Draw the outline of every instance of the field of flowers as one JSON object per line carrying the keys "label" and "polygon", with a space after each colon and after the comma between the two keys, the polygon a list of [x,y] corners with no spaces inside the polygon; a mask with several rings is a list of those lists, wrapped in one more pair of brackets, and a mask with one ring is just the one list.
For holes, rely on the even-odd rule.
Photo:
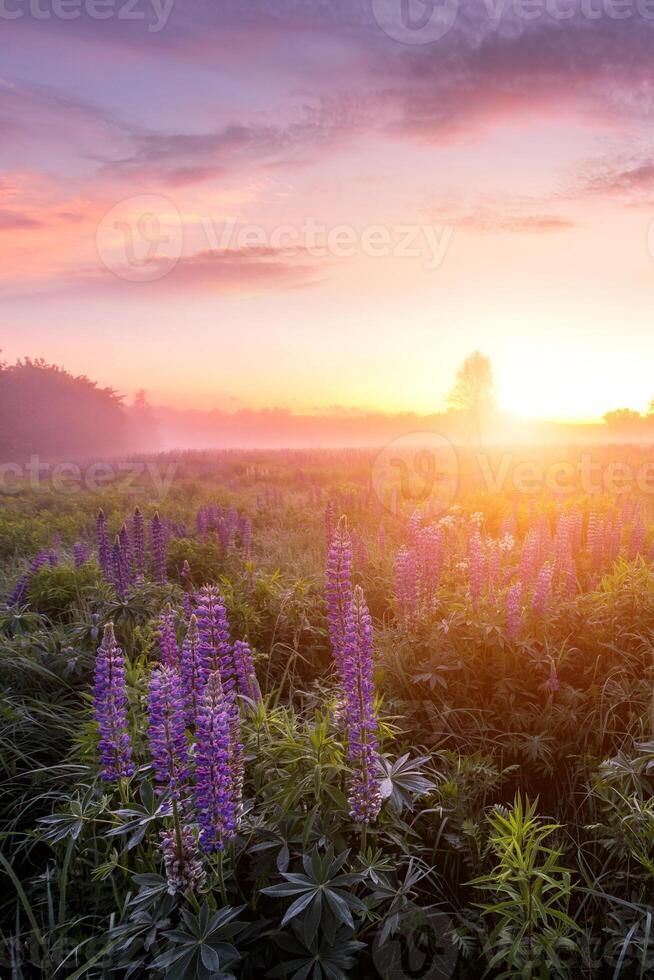
{"label": "field of flowers", "polygon": [[[646,486],[560,489],[557,482],[524,492],[514,481],[488,487],[471,452],[460,452],[457,487],[443,506],[408,489],[399,466],[396,486],[375,484],[373,454],[362,451],[196,453],[157,458],[157,466],[174,464],[175,478],[160,501],[145,477],[68,493],[24,481],[2,497],[0,513],[0,852],[2,977],[311,978],[647,978],[654,972],[654,520]],[[642,466],[644,448],[594,449],[601,463]],[[545,449],[531,454],[543,465],[562,456]],[[581,451],[564,451],[564,467],[578,467]]]}

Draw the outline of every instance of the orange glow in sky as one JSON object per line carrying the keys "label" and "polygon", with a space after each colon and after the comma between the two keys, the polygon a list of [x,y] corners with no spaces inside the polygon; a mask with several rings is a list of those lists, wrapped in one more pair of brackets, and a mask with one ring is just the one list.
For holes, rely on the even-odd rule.
{"label": "orange glow in sky", "polygon": [[[280,406],[309,413],[341,407],[363,410],[432,412],[442,410],[459,363],[476,348],[494,363],[500,408],[528,419],[589,421],[622,406],[644,410],[653,396],[654,309],[653,148],[647,109],[649,54],[636,21],[541,22],[519,20],[505,26],[459,18],[446,37],[426,44],[404,45],[366,17],[353,23],[322,19],[311,3],[281,13],[273,25],[255,3],[248,17],[178,3],[161,32],[111,21],[64,25],[27,18],[3,23],[7,54],[0,81],[0,108],[5,127],[0,153],[0,284],[3,308],[2,356],[42,356],[131,395],[145,387],[153,404],[228,409]],[[117,66],[111,85],[106,65]]]}

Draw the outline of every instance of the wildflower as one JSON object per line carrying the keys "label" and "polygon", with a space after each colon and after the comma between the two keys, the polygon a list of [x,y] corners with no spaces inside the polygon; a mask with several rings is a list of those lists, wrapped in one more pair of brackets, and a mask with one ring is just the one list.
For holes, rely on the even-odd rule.
{"label": "wildflower", "polygon": [[348,611],[342,669],[348,746],[348,758],[352,771],[348,797],[351,817],[359,824],[369,824],[375,820],[381,807],[381,795],[377,777],[378,757],[377,723],[374,711],[374,693],[371,620],[361,587],[357,586],[354,591],[352,602]]}
{"label": "wildflower", "polygon": [[189,625],[182,645],[181,664],[181,674],[187,720],[188,724],[195,724],[197,717],[197,713],[206,677],[206,671],[203,673],[199,649],[199,634],[196,615],[191,615]]}
{"label": "wildflower", "polygon": [[193,833],[189,827],[180,827],[162,831],[160,836],[163,855],[168,894],[173,895],[179,893],[183,895],[188,895],[201,889],[206,884],[206,874],[198,855],[196,843]]}
{"label": "wildflower", "polygon": [[330,499],[327,503],[324,514],[324,520],[327,548],[329,550],[332,544],[333,539],[336,527],[336,510],[334,502]]}
{"label": "wildflower", "polygon": [[127,697],[125,675],[125,661],[122,650],[116,643],[113,624],[109,623],[105,627],[101,644],[96,655],[93,697],[95,718],[100,735],[99,750],[103,768],[101,777],[108,781],[131,776],[134,770],[131,760],[131,741],[128,728],[127,711]]}
{"label": "wildflower", "polygon": [[166,541],[163,524],[157,511],[154,516],[150,523],[150,533],[153,567],[153,576],[156,583],[163,584],[167,581]]}
{"label": "wildflower", "polygon": [[246,516],[242,518],[240,526],[243,554],[246,559],[250,557],[252,544],[252,523],[249,517]]}
{"label": "wildflower", "polygon": [[327,558],[326,581],[326,595],[327,599],[329,632],[336,666],[340,668],[347,614],[352,598],[352,585],[351,580],[352,558],[351,542],[347,527],[347,519],[341,516],[333,536]]}
{"label": "wildflower", "polygon": [[159,640],[159,645],[161,653],[161,661],[163,665],[174,669],[178,669],[180,665],[180,654],[176,636],[175,619],[171,606],[167,605],[160,615],[158,624]]}
{"label": "wildflower", "polygon": [[261,695],[258,683],[251,649],[248,643],[243,641],[234,641],[233,654],[237,683],[238,693],[256,703],[261,699]]}
{"label": "wildflower", "polygon": [[240,817],[242,776],[240,770],[240,756],[242,750],[235,737],[231,704],[225,696],[218,671],[212,671],[208,677],[197,715],[197,742],[195,754],[195,802],[202,847],[207,851],[223,850],[226,845],[237,833]]}
{"label": "wildflower", "polygon": [[419,575],[416,552],[404,546],[397,552],[395,567],[396,599],[398,618],[408,624],[414,620],[418,613],[419,599]]}
{"label": "wildflower", "polygon": [[539,615],[544,616],[546,612],[550,596],[553,576],[553,566],[548,563],[543,566],[538,575],[533,595],[532,606],[533,611]]}
{"label": "wildflower", "polygon": [[195,614],[197,619],[199,637],[198,652],[199,674],[204,684],[211,672],[218,669],[225,694],[233,700],[236,684],[236,676],[232,646],[230,642],[228,621],[223,598],[214,586],[205,586],[197,593]]}
{"label": "wildflower", "polygon": [[122,598],[126,595],[129,585],[129,575],[127,563],[127,557],[121,545],[119,538],[116,537],[110,553],[110,578],[114,586],[117,596]]}
{"label": "wildflower", "polygon": [[169,667],[164,666],[153,670],[150,680],[149,703],[150,722],[148,730],[149,745],[153,759],[155,778],[161,792],[169,790],[172,798],[176,802],[182,800],[185,793],[189,774],[187,742],[186,741],[184,700],[180,676]]}
{"label": "wildflower", "polygon": [[98,559],[101,570],[105,578],[110,578],[110,552],[106,524],[106,518],[103,510],[100,509],[97,516],[96,523],[96,533],[98,548]]}
{"label": "wildflower", "polygon": [[78,541],[73,545],[73,560],[74,568],[78,570],[89,560],[90,554],[90,550],[86,544]]}
{"label": "wildflower", "polygon": [[134,570],[137,581],[142,580],[145,576],[146,566],[145,543],[145,525],[142,513],[137,506],[134,512],[132,523],[133,554],[134,562]]}
{"label": "wildflower", "polygon": [[48,551],[41,551],[32,562],[28,570],[18,581],[8,601],[9,608],[22,605],[25,600],[28,587],[31,581],[34,577],[48,562]]}

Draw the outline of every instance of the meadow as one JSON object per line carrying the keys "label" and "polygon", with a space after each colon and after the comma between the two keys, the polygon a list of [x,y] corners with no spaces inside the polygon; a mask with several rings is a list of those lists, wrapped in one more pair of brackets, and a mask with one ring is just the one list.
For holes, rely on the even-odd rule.
{"label": "meadow", "polygon": [[382,460],[370,451],[200,452],[162,455],[135,466],[125,461],[104,484],[19,478],[0,497],[0,826],[2,977],[297,978],[645,978],[654,975],[654,514],[648,449],[627,445],[533,449],[455,450],[456,474],[428,455]]}

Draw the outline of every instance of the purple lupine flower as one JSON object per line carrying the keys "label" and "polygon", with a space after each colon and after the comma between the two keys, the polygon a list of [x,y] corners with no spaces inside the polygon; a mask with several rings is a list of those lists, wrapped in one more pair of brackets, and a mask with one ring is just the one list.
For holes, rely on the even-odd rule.
{"label": "purple lupine flower", "polygon": [[402,546],[396,556],[395,571],[396,601],[398,618],[408,624],[414,621],[418,611],[419,589],[419,580],[415,550]]}
{"label": "purple lupine flower", "polygon": [[198,854],[197,844],[193,833],[189,827],[181,826],[178,833],[176,828],[162,831],[160,835],[167,885],[167,890],[170,895],[180,894],[188,895],[202,889],[206,882],[206,874]]}
{"label": "purple lupine flower", "polygon": [[160,614],[158,624],[159,645],[161,654],[161,664],[176,670],[180,667],[180,653],[177,641],[175,623],[175,616],[170,605],[167,605]]}
{"label": "purple lupine flower", "polygon": [[532,606],[533,611],[540,616],[544,616],[547,610],[550,596],[553,576],[553,568],[551,564],[546,563],[539,572],[534,591]]}
{"label": "purple lupine flower", "polygon": [[132,542],[126,522],[123,522],[119,536],[120,545],[124,557],[125,569],[130,583],[133,579],[133,555]]}
{"label": "purple lupine flower", "polygon": [[339,521],[334,533],[327,557],[326,578],[326,587],[327,611],[329,631],[335,661],[338,668],[341,661],[347,615],[352,599],[352,584],[351,580],[352,560],[351,542],[347,526],[347,519],[343,516]]}
{"label": "purple lupine flower", "polygon": [[150,676],[149,699],[149,713],[150,717],[148,736],[156,783],[160,792],[170,791],[172,799],[176,801],[183,800],[186,794],[189,775],[188,754],[185,727],[185,713],[183,692],[179,674],[170,668],[164,666],[154,670]]}
{"label": "purple lupine flower", "polygon": [[236,835],[240,817],[242,780],[239,775],[241,746],[235,743],[232,707],[223,690],[219,671],[212,671],[207,680],[198,711],[196,732],[197,738],[195,753],[195,804],[198,822],[200,826],[200,841],[204,851],[221,851]]}
{"label": "purple lupine flower", "polygon": [[523,591],[523,587],[521,582],[517,582],[508,589],[506,603],[506,624],[507,636],[512,639],[517,639],[521,633],[522,625],[522,608],[521,603]]}
{"label": "purple lupine flower", "polygon": [[150,523],[150,538],[153,567],[153,580],[159,584],[165,584],[167,580],[167,560],[166,533],[158,512],[156,512]]}
{"label": "purple lupine flower", "polygon": [[135,509],[132,521],[133,557],[135,577],[137,581],[141,581],[145,578],[146,566],[145,535],[145,524],[143,515],[138,506]]}
{"label": "purple lupine flower", "polygon": [[230,528],[226,520],[221,518],[218,523],[216,530],[218,539],[222,549],[225,554],[231,550],[231,535]]}
{"label": "purple lupine flower", "polygon": [[236,640],[233,647],[233,655],[237,681],[237,687],[238,693],[256,703],[261,700],[261,694],[256,674],[251,648],[247,642]]}
{"label": "purple lupine flower", "polygon": [[57,553],[54,549],[50,549],[47,553],[47,562],[51,568],[57,567],[59,562],[59,558]]}
{"label": "purple lupine flower", "polygon": [[96,525],[96,532],[98,551],[98,560],[103,575],[106,579],[110,579],[111,575],[110,560],[110,549],[107,532],[106,519],[104,512],[101,508],[97,514]]}
{"label": "purple lupine flower", "polygon": [[226,696],[233,700],[236,686],[236,677],[232,646],[230,641],[228,620],[223,599],[219,591],[214,586],[205,586],[197,593],[195,614],[197,618],[199,637],[199,659],[201,676],[205,682],[209,674],[218,669]]}
{"label": "purple lupine flower", "polygon": [[530,591],[537,573],[537,563],[538,541],[536,534],[531,530],[525,537],[522,544],[520,563],[520,576],[523,592]]}
{"label": "purple lupine flower", "polygon": [[27,591],[31,576],[27,573],[24,573],[19,579],[13,591],[10,595],[8,601],[8,605],[10,608],[22,606],[25,600]]}
{"label": "purple lupine flower", "polygon": [[129,733],[127,714],[127,696],[125,674],[125,660],[122,650],[116,643],[113,623],[108,623],[105,627],[102,641],[96,655],[93,697],[95,718],[100,735],[99,750],[102,766],[102,779],[109,781],[131,776],[135,770],[131,760],[131,741]]}
{"label": "purple lupine flower", "polygon": [[111,549],[110,564],[110,577],[115,589],[116,593],[119,598],[124,598],[128,590],[129,584],[129,577],[127,559],[117,536]]}
{"label": "purple lupine flower", "polygon": [[252,545],[252,521],[248,516],[244,516],[241,521],[241,534],[243,553],[246,559],[250,557]]}
{"label": "purple lupine flower", "polygon": [[73,547],[73,558],[74,568],[77,570],[81,568],[89,559],[90,555],[90,551],[87,544],[77,541]]}
{"label": "purple lupine flower", "polygon": [[374,710],[374,693],[372,643],[372,623],[361,587],[357,586],[354,590],[352,602],[348,611],[342,660],[342,669],[348,749],[348,759],[352,770],[348,795],[351,818],[359,824],[369,824],[375,820],[381,807],[381,795],[378,777],[379,761],[377,734],[377,723]]}
{"label": "purple lupine flower", "polygon": [[32,580],[43,567],[50,562],[50,553],[45,550],[41,550],[36,556],[27,570],[18,581],[8,601],[9,607],[19,606],[23,604],[25,600],[28,586]]}
{"label": "purple lupine flower", "polygon": [[182,645],[181,664],[181,673],[186,711],[187,723],[193,726],[196,722],[198,709],[206,679],[207,671],[201,658],[199,634],[196,615],[191,615],[188,628]]}
{"label": "purple lupine flower", "polygon": [[593,512],[589,515],[586,539],[587,543],[587,547],[591,554],[592,566],[594,570],[599,571],[603,563],[603,522],[600,516]]}
{"label": "purple lupine flower", "polygon": [[327,547],[328,551],[331,547],[336,529],[336,507],[334,501],[330,499],[327,503],[324,514],[324,521]]}
{"label": "purple lupine flower", "polygon": [[180,572],[180,579],[185,580],[190,576],[191,570],[188,560],[184,560],[182,568]]}

